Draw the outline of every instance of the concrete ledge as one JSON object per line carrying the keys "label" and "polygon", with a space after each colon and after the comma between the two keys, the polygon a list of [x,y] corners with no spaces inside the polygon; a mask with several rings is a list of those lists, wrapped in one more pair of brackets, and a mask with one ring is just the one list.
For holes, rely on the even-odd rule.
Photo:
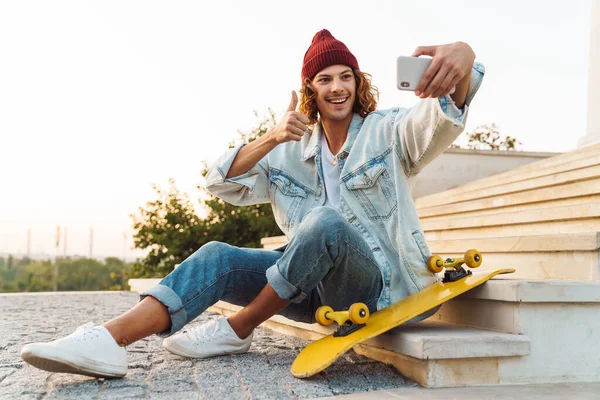
{"label": "concrete ledge", "polygon": [[585,217],[581,219],[575,219],[565,218],[561,220],[552,220],[522,223],[515,222],[508,225],[503,224],[499,221],[498,225],[488,226],[483,225],[471,227],[462,227],[457,229],[425,230],[425,237],[428,241],[435,240],[445,240],[466,239],[486,237],[505,237],[558,234],[567,234],[585,232],[600,232],[600,214],[595,216]]}
{"label": "concrete ledge", "polygon": [[538,281],[500,280],[495,279],[444,304],[438,312],[427,321],[443,322],[503,332],[527,335],[533,343],[540,335],[545,338],[544,326],[556,323],[553,319],[562,315],[572,322],[570,336],[582,335],[595,329],[597,324],[588,318],[600,309],[600,282]]}
{"label": "concrete ledge", "polygon": [[543,235],[501,237],[445,240],[433,240],[428,242],[431,251],[435,253],[448,253],[463,252],[467,249],[471,248],[475,248],[482,252],[515,253],[528,252],[591,251],[600,249],[600,232],[585,232],[583,233]]}
{"label": "concrete ledge", "polygon": [[580,282],[536,280],[490,280],[486,284],[467,292],[460,298],[480,299],[520,303],[526,302],[533,303],[600,303],[600,282]]}
{"label": "concrete ledge", "polygon": [[272,237],[268,237],[261,239],[261,243],[265,249],[269,250],[270,249],[274,249],[279,247],[282,246],[287,243],[287,239],[286,236],[274,236]]}
{"label": "concrete ledge", "polygon": [[[598,251],[578,251],[576,252],[531,252],[523,253],[513,252],[500,253],[483,252],[483,261],[482,270],[492,270],[498,268],[515,268],[514,273],[501,276],[496,280],[537,280],[542,279],[562,281],[599,281]],[[448,257],[462,257],[465,253],[434,252]]]}
{"label": "concrete ledge", "polygon": [[492,357],[525,356],[530,354],[530,343],[529,338],[523,335],[510,334],[443,323],[423,322],[414,325],[402,326],[368,341],[364,345],[380,348],[419,359],[487,358]]}
{"label": "concrete ledge", "polygon": [[130,287],[130,291],[134,292],[141,293],[145,291],[159,283],[162,279],[147,278],[139,279],[128,279],[128,283]]}
{"label": "concrete ledge", "polygon": [[514,212],[498,212],[497,214],[484,216],[473,216],[465,220],[459,216],[452,216],[446,219],[430,220],[426,220],[422,221],[422,226],[425,231],[448,230],[456,229],[475,228],[494,226],[503,226],[511,224],[525,224],[545,222],[553,222],[563,220],[568,220],[592,218],[600,218],[600,204],[595,204],[585,203],[575,205],[536,209]]}
{"label": "concrete ledge", "polygon": [[478,358],[460,359],[424,360],[396,353],[392,351],[372,347],[361,344],[354,347],[355,353],[377,360],[394,367],[402,374],[423,386],[431,388],[491,385],[501,384],[498,358]]}
{"label": "concrete ledge", "polygon": [[[276,332],[296,337],[307,340],[317,340],[332,333],[335,329],[333,326],[325,327],[318,324],[311,324],[294,321],[279,315],[275,315],[260,325]],[[242,307],[228,303],[223,301],[219,301],[207,310],[220,313],[223,315],[228,316],[240,310]]]}
{"label": "concrete ledge", "polygon": [[495,213],[501,211],[517,211],[529,208],[541,208],[553,205],[562,205],[588,201],[591,202],[596,200],[600,191],[600,178],[596,178],[573,183],[569,182],[558,185],[532,189],[514,193],[502,194],[491,197],[481,198],[475,197],[474,199],[432,207],[417,209],[420,219],[433,218],[439,218],[446,215],[459,214],[464,217],[481,213]]}

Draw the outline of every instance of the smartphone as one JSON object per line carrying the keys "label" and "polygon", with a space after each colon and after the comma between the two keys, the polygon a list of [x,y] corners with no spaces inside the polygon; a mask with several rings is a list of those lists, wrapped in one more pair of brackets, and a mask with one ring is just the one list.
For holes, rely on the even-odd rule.
{"label": "smartphone", "polygon": [[424,57],[417,57],[399,56],[397,59],[397,87],[399,90],[414,91],[421,78],[431,63],[432,58]]}

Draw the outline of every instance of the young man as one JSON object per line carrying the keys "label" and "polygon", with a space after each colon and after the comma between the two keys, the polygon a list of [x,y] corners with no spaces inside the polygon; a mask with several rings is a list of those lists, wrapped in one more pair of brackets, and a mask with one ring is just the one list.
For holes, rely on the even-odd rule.
{"label": "young man", "polygon": [[[412,56],[429,55],[434,59],[414,93],[424,99],[412,108],[376,111],[377,92],[351,52],[325,29],[316,34],[303,60],[300,113],[296,111],[298,99],[294,91],[286,114],[277,126],[256,141],[229,150],[216,161],[207,177],[207,189],[235,206],[271,202],[277,222],[290,242],[276,251],[232,247],[223,243],[211,242],[201,248],[158,284],[143,294],[140,303],[124,314],[100,326],[79,328],[75,333],[53,342],[29,344],[22,349],[22,359],[37,367],[51,371],[75,373],[101,377],[121,377],[127,373],[126,346],[154,333],[167,338],[162,342],[168,351],[185,357],[200,358],[249,351],[254,328],[274,314],[280,314],[297,321],[314,322],[314,311],[323,303],[342,310],[357,302],[363,302],[374,312],[434,282],[436,277],[424,266],[429,251],[422,232],[407,180],[448,147],[463,130],[470,101],[479,87],[484,71],[468,44],[460,43],[418,48]],[[220,318],[186,332],[173,335],[219,299],[246,307],[228,319]]]}

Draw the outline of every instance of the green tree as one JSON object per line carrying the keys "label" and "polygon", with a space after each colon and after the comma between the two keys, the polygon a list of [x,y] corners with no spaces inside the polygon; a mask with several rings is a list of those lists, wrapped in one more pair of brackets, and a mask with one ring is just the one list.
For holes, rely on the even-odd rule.
{"label": "green tree", "polygon": [[[111,290],[128,290],[126,282],[131,268],[131,264],[127,264],[116,258],[108,258],[103,262],[85,258],[75,259],[64,258],[57,260],[59,265],[58,291]],[[13,257],[14,266],[10,270],[5,267],[0,267],[0,292],[28,292],[53,291],[53,278],[54,264],[50,261],[32,261],[27,258],[18,259]]]}
{"label": "green tree", "polygon": [[[264,204],[240,207],[233,206],[210,194],[202,184],[197,186],[201,193],[200,205],[208,212],[205,218],[198,216],[187,194],[178,190],[173,179],[169,179],[169,189],[165,190],[154,184],[153,188],[158,198],[138,208],[138,214],[133,215],[134,247],[148,251],[148,255],[133,266],[132,277],[162,277],[171,272],[176,265],[182,262],[203,245],[211,241],[222,241],[236,246],[253,247],[260,247],[260,241],[263,237],[283,234],[275,223],[270,204]],[[257,126],[247,132],[238,131],[239,138],[229,144],[230,149],[238,143],[249,143],[266,133],[276,122],[275,114],[270,108],[268,114],[260,120]],[[207,175],[208,169],[204,161],[203,177]]]}
{"label": "green tree", "polygon": [[187,258],[200,246],[208,242],[207,222],[198,216],[187,194],[183,193],[176,188],[174,180],[169,179],[169,189],[165,190],[154,184],[152,189],[156,192],[158,199],[146,203],[146,207],[139,207],[137,215],[133,215],[134,245],[137,248],[148,250],[146,257],[133,265],[132,276],[137,277],[146,277],[165,276],[178,264]]}
{"label": "green tree", "polygon": [[468,142],[462,146],[456,142],[450,146],[453,148],[461,148],[483,150],[491,150],[514,151],[519,146],[523,144],[514,137],[501,135],[495,123],[478,126],[474,131],[467,133]]}
{"label": "green tree", "polygon": [[46,291],[53,291],[53,264],[49,261],[39,261],[37,262],[32,262],[25,267],[25,274],[24,279],[19,279],[19,288],[23,291],[33,292]]}
{"label": "green tree", "polygon": [[121,276],[126,277],[129,268],[120,260],[111,256],[103,262],[93,259],[83,258],[74,260],[68,259],[61,259],[58,261],[59,265],[58,290],[63,291],[111,290],[123,290],[127,287],[121,284]]}

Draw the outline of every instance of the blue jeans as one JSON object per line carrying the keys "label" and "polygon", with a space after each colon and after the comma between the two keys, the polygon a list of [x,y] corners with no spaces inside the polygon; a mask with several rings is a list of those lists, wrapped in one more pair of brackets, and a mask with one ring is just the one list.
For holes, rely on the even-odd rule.
{"label": "blue jeans", "polygon": [[347,309],[352,303],[363,302],[375,313],[378,299],[383,288],[381,273],[372,255],[371,249],[358,230],[350,225],[339,213],[329,207],[316,207],[307,214],[301,223],[296,234],[285,247],[283,251],[234,247],[220,242],[210,242],[203,246],[181,264],[157,285],[142,293],[141,297],[152,296],[166,306],[171,318],[171,329],[158,334],[164,338],[178,331],[212,305],[221,300],[240,306],[247,306],[268,283],[281,298],[291,302],[280,314],[295,321],[315,323],[314,314],[319,305],[327,304],[336,310]]}

